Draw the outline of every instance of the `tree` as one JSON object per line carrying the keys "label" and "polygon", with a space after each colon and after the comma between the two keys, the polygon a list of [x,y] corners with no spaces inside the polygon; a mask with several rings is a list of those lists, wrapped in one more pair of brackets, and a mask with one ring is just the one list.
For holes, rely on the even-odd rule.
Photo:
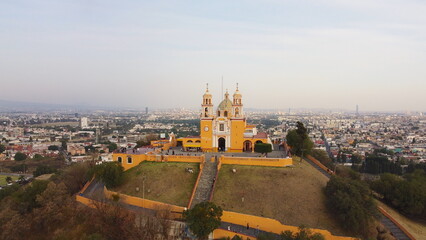
{"label": "tree", "polygon": [[330,169],[333,169],[334,167],[333,161],[330,159],[326,151],[319,149],[313,149],[311,153],[312,157],[313,157],[319,161],[324,165]]}
{"label": "tree", "polygon": [[85,162],[87,163],[74,164],[68,167],[64,170],[62,171],[58,177],[59,179],[63,181],[66,186],[71,194],[74,194],[78,192],[85,184],[85,183],[89,181],[91,177],[90,174],[91,167],[90,163],[89,163]]}
{"label": "tree", "polygon": [[218,206],[211,202],[202,202],[194,206],[195,207],[191,209],[183,212],[183,218],[187,223],[190,229],[198,238],[203,239],[207,239],[208,235],[220,226],[221,221],[221,217],[223,213],[222,208]]}
{"label": "tree", "polygon": [[382,174],[379,179],[371,183],[372,189],[383,195],[383,200],[405,214],[409,216],[422,217],[426,220],[426,192],[423,190],[426,189],[426,175],[424,171],[420,169],[411,174],[407,174],[402,178],[396,175],[388,173]]}
{"label": "tree", "polygon": [[299,231],[296,233],[294,233],[288,230],[284,232],[282,232],[279,239],[282,240],[325,240],[325,238],[322,234],[318,233],[312,233],[312,231],[308,228],[307,228],[303,225],[299,227]]}
{"label": "tree", "polygon": [[45,174],[55,173],[56,171],[56,169],[52,167],[44,165],[39,165],[33,173],[34,177],[35,177]]}
{"label": "tree", "polygon": [[388,173],[392,173],[401,175],[402,173],[402,169],[400,163],[390,161],[385,157],[375,155],[371,155],[367,157],[366,158],[364,166],[364,171],[367,173],[375,174]]}
{"label": "tree", "polygon": [[109,151],[110,152],[111,152],[115,151],[118,147],[116,143],[109,143],[107,147]]}
{"label": "tree", "polygon": [[328,182],[325,190],[327,198],[327,204],[329,208],[336,216],[346,230],[356,233],[366,234],[373,221],[373,217],[377,210],[374,202],[370,193],[371,192],[369,188],[364,182],[347,178],[343,178],[336,176],[332,176],[329,182]]}
{"label": "tree", "polygon": [[303,152],[305,154],[306,154],[310,153],[313,147],[313,143],[310,139],[307,133],[307,130],[301,122],[297,122],[297,129],[290,130],[287,134],[286,138],[287,142],[287,143],[291,148],[291,152],[297,156],[301,156]]}
{"label": "tree", "polygon": [[53,151],[58,151],[59,149],[59,147],[55,145],[50,145],[48,148],[48,150]]}
{"label": "tree", "polygon": [[39,154],[35,154],[33,157],[34,160],[38,160],[42,158],[43,158],[43,156]]}
{"label": "tree", "polygon": [[103,182],[107,188],[110,188],[118,186],[122,184],[124,179],[124,168],[117,162],[109,162],[107,163],[103,163],[99,165],[97,165],[93,168],[93,172],[95,175],[96,179],[97,179]]}
{"label": "tree", "polygon": [[37,180],[32,182],[29,186],[22,188],[15,194],[14,193],[14,198],[18,206],[18,210],[21,214],[30,212],[33,211],[31,210],[40,206],[37,202],[36,199],[38,195],[42,193],[46,189],[49,182],[47,181],[46,181]]}
{"label": "tree", "polygon": [[6,182],[9,183],[13,182],[12,181],[12,178],[9,176],[6,177]]}
{"label": "tree", "polygon": [[272,145],[268,143],[256,143],[254,149],[255,152],[260,153],[266,153],[266,154],[270,152],[272,152]]}
{"label": "tree", "polygon": [[27,155],[23,153],[19,152],[18,151],[15,155],[15,157],[14,157],[16,161],[22,161],[26,159],[27,157]]}
{"label": "tree", "polygon": [[63,150],[66,150],[67,148],[67,140],[66,139],[62,139],[61,142],[61,146]]}
{"label": "tree", "polygon": [[4,145],[0,144],[0,154],[6,150],[6,147]]}
{"label": "tree", "polygon": [[138,140],[136,143],[138,144],[134,147],[137,148],[139,148],[143,146],[148,146],[152,143],[150,142],[158,139],[158,136],[155,134],[151,134],[153,133],[146,135],[145,140]]}

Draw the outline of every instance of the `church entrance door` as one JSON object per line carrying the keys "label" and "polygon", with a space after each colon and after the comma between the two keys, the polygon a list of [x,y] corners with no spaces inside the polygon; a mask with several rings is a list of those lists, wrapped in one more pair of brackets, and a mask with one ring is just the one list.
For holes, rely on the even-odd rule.
{"label": "church entrance door", "polygon": [[252,145],[251,141],[247,140],[244,142],[244,149],[242,149],[246,152],[252,152]]}
{"label": "church entrance door", "polygon": [[226,144],[225,138],[222,137],[218,139],[218,151],[224,151],[226,150],[226,146],[225,142]]}

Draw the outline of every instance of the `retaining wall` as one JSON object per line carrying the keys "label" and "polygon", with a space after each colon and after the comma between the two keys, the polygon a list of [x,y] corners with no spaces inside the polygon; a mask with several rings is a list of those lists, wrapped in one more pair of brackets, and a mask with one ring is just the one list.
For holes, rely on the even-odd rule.
{"label": "retaining wall", "polygon": [[[138,165],[142,162],[144,161],[167,162],[188,162],[199,163],[203,162],[204,158],[204,155],[198,156],[188,156],[168,155],[146,154],[134,154],[118,153],[114,153],[113,156],[113,161],[117,161],[120,156],[122,160],[121,165],[123,166],[124,170],[127,170],[132,168]],[[131,157],[132,160],[131,163],[128,163],[128,157]]]}
{"label": "retaining wall", "polygon": [[[251,228],[255,228],[261,230],[278,234],[282,234],[280,233],[288,230],[294,232],[298,232],[298,227],[294,226],[283,225],[278,221],[274,219],[267,218],[244,214],[227,211],[223,211],[222,222],[227,222],[245,226],[248,224]],[[314,233],[319,233],[323,235],[327,240],[357,240],[357,238],[336,236],[332,235],[329,231],[325,230],[317,229],[310,229]]]}
{"label": "retaining wall", "polygon": [[197,178],[196,182],[193,189],[189,202],[187,208],[189,209],[191,207],[193,199],[194,199],[196,191],[197,188],[201,177],[204,166],[204,162],[201,162],[199,166],[200,168]]}
{"label": "retaining wall", "polygon": [[240,236],[244,240],[256,240],[256,238],[251,236],[249,236],[242,234],[226,230],[222,229],[217,229],[213,231],[213,237],[214,239],[227,238],[229,237],[231,239],[236,235]]}
{"label": "retaining wall", "polygon": [[265,158],[237,157],[230,157],[222,155],[220,158],[220,165],[225,164],[245,165],[258,166],[282,167],[289,166],[293,164],[293,162],[292,158]]}
{"label": "retaining wall", "polygon": [[176,206],[177,205],[168,204],[156,201],[135,197],[124,194],[111,191],[104,187],[104,191],[105,197],[109,198],[107,199],[112,199],[112,195],[118,195],[119,197],[119,201],[131,205],[154,210],[170,210],[171,212],[171,217],[174,219],[180,219],[182,216],[181,212],[182,213],[185,209],[184,207]]}

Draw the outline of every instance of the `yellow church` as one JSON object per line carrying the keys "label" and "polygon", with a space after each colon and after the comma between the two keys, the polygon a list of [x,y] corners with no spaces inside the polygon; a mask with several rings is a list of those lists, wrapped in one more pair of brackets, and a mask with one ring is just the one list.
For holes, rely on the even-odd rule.
{"label": "yellow church", "polygon": [[243,107],[242,96],[237,86],[236,91],[230,100],[228,90],[224,96],[224,100],[220,103],[215,111],[212,102],[212,96],[209,91],[208,84],[204,94],[201,106],[200,121],[200,136],[194,136],[177,139],[182,142],[182,146],[186,151],[196,150],[200,150],[204,152],[216,152],[220,151],[227,152],[253,152],[255,143],[272,143],[266,133],[258,133],[255,125],[247,125]]}

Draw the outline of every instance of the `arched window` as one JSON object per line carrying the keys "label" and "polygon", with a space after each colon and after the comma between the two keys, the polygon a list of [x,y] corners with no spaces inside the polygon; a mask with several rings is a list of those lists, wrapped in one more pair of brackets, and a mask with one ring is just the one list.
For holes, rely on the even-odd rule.
{"label": "arched window", "polygon": [[217,114],[220,118],[220,111],[218,111]]}
{"label": "arched window", "polygon": [[127,157],[127,163],[130,164],[132,163],[132,157],[128,156],[130,157]]}
{"label": "arched window", "polygon": [[227,117],[228,117],[228,112],[226,111],[224,111],[224,116]]}
{"label": "arched window", "polygon": [[192,140],[188,140],[187,143],[193,143],[193,141]]}
{"label": "arched window", "polygon": [[122,161],[122,157],[118,157],[117,160],[120,164]]}
{"label": "arched window", "polygon": [[195,143],[200,143],[200,140],[196,140]]}
{"label": "arched window", "polygon": [[206,106],[205,111],[205,117],[209,116],[208,115],[208,108]]}
{"label": "arched window", "polygon": [[236,108],[235,111],[236,118],[237,117],[239,116],[239,108]]}

